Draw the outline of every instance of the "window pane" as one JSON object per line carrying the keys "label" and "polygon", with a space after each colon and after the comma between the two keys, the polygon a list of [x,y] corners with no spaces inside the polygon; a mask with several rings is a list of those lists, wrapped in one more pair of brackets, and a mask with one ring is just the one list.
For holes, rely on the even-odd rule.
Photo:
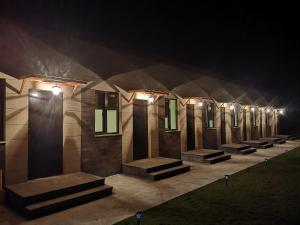
{"label": "window pane", "polygon": [[208,102],[206,111],[207,123],[207,127],[210,128],[214,128],[214,104],[210,103],[209,104]]}
{"label": "window pane", "polygon": [[165,117],[165,129],[168,129],[168,117]]}
{"label": "window pane", "polygon": [[169,104],[170,116],[170,129],[172,130],[177,129],[177,104],[176,100],[169,100]]}
{"label": "window pane", "polygon": [[118,130],[118,126],[117,115],[118,111],[116,110],[107,110],[107,133],[116,133]]}
{"label": "window pane", "polygon": [[96,109],[95,112],[95,132],[103,132],[103,110],[101,109]]}
{"label": "window pane", "polygon": [[118,108],[118,94],[116,93],[107,93],[107,109],[111,110],[112,109],[117,110]]}

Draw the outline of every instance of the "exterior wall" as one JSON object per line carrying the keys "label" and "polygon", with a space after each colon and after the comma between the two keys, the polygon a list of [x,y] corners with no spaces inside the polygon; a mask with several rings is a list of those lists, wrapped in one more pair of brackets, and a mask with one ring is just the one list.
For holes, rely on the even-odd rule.
{"label": "exterior wall", "polygon": [[[29,89],[46,90],[50,90],[53,84],[37,82],[24,81],[24,87],[22,93],[17,93],[21,88],[23,81],[14,78],[0,72],[0,78],[5,78],[7,83],[12,88],[6,87],[6,99],[5,138],[6,142],[5,161],[6,184],[12,184],[26,181],[27,179],[28,164],[27,160],[28,156],[28,97]],[[80,171],[80,161],[81,153],[80,149],[81,141],[81,102],[80,104],[81,95],[71,98],[73,89],[73,87],[61,86],[63,93],[63,119],[63,169],[63,173],[67,173]]]}
{"label": "exterior wall", "polygon": [[[183,152],[187,151],[187,121],[186,112],[187,112],[186,108],[186,104],[191,104],[190,99],[180,99],[178,100],[179,104],[179,119],[181,130],[180,137],[181,135],[181,151]],[[195,146],[196,148],[196,143]],[[195,132],[196,134],[196,131]]]}
{"label": "exterior wall", "polygon": [[[100,176],[106,176],[118,173],[121,171],[122,159],[122,134],[121,136],[122,129],[119,123],[119,134],[99,135],[95,135],[94,129],[95,123],[96,90],[115,92],[116,91],[104,82],[102,82],[97,85],[89,89],[82,91],[82,103],[81,107],[82,111],[82,132],[81,137],[82,141],[81,146],[82,150],[81,163],[82,171],[94,174]],[[122,113],[120,112],[119,119],[121,120]]]}
{"label": "exterior wall", "polygon": [[[181,143],[180,124],[178,120],[178,130],[174,131],[165,131],[165,99],[164,97],[160,97],[158,101],[158,117],[159,137],[159,155],[163,157],[175,158],[180,159],[181,157]],[[178,112],[178,115],[180,115],[180,112]],[[179,105],[178,103],[177,106]]]}
{"label": "exterior wall", "polygon": [[262,109],[262,137],[267,137],[266,126],[266,114],[264,109],[262,107],[261,111]]}
{"label": "exterior wall", "polygon": [[152,104],[148,104],[148,132],[149,158],[159,157],[159,134],[158,130],[159,128],[158,123],[159,125],[158,112],[158,102],[156,102]]}

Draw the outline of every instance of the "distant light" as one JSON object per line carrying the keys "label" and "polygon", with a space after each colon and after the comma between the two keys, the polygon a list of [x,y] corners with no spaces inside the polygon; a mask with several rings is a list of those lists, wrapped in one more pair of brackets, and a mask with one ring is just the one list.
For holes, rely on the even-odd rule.
{"label": "distant light", "polygon": [[255,110],[254,106],[253,108],[252,106],[251,111],[254,112]]}
{"label": "distant light", "polygon": [[234,109],[234,105],[230,105],[230,110],[233,110]]}
{"label": "distant light", "polygon": [[37,92],[33,92],[32,91],[31,96],[36,97],[38,97],[39,96]]}
{"label": "distant light", "polygon": [[203,106],[203,102],[199,102],[198,104],[201,108]]}
{"label": "distant light", "polygon": [[154,97],[148,97],[148,101],[149,103],[153,103],[154,101]]}
{"label": "distant light", "polygon": [[53,94],[55,95],[59,95],[61,91],[61,88],[58,86],[53,86],[52,89]]}
{"label": "distant light", "polygon": [[265,110],[269,113],[270,111],[270,109]]}
{"label": "distant light", "polygon": [[279,112],[281,115],[284,114],[284,110],[280,109],[282,110],[279,110]]}

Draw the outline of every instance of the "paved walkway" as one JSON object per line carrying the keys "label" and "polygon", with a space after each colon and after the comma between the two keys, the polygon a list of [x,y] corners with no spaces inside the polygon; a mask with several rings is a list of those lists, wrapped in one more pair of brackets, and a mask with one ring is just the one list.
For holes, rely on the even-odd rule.
{"label": "paved walkway", "polygon": [[138,210],[144,210],[160,204],[166,201],[210,183],[224,177],[225,174],[232,174],[254,165],[263,161],[267,158],[271,158],[290,150],[300,146],[300,141],[290,141],[281,145],[276,145],[272,148],[259,150],[255,153],[248,155],[232,155],[232,159],[227,161],[212,165],[207,164],[184,162],[191,165],[192,169],[190,172],[156,182],[146,180],[127,176],[120,174],[108,177],[105,182],[114,187],[114,194],[108,197],[54,214],[31,221],[26,221],[22,218],[18,216],[4,206],[0,206],[0,225],[22,224],[31,225],[105,225],[109,225],[133,215]]}

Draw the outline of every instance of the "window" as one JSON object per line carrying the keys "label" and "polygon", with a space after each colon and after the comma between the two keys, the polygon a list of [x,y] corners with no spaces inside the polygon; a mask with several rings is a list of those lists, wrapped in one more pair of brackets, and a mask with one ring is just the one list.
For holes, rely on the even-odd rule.
{"label": "window", "polygon": [[214,128],[215,124],[214,126],[215,112],[214,114],[215,109],[213,108],[215,108],[214,103],[207,103],[206,106],[206,116],[207,128]]}
{"label": "window", "polygon": [[165,102],[165,129],[168,130],[177,130],[177,100],[175,99],[166,99]]}
{"label": "window", "polygon": [[119,109],[119,100],[118,93],[108,92],[102,92],[98,91],[97,93],[96,91],[96,97],[95,120],[95,133],[101,134],[110,133],[118,133],[119,131],[118,116],[119,112],[118,107]]}
{"label": "window", "polygon": [[237,105],[234,105],[234,108],[231,110],[232,120],[233,127],[238,127],[239,125],[239,109]]}

